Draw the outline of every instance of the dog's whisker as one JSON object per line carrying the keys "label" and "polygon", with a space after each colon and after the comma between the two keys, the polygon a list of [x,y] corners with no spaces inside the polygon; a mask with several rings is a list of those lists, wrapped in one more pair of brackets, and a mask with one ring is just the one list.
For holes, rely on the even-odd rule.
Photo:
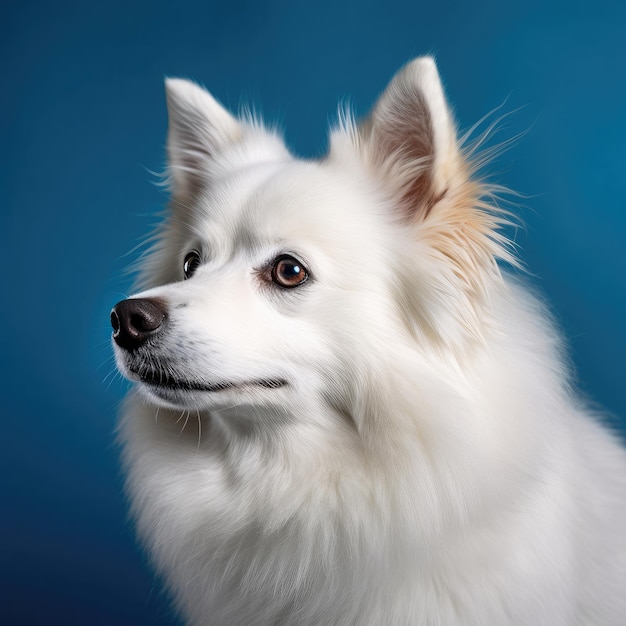
{"label": "dog's whisker", "polygon": [[196,410],[197,417],[198,431],[198,435],[197,452],[199,452],[201,443],[202,426],[200,412],[197,408]]}
{"label": "dog's whisker", "polygon": [[186,413],[187,414],[183,425],[179,434],[179,436],[183,434],[183,432],[185,432],[190,416],[190,410],[187,410]]}

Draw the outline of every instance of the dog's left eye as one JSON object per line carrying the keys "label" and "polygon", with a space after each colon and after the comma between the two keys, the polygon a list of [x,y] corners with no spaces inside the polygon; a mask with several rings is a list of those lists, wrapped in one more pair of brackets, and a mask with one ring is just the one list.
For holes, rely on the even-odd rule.
{"label": "dog's left eye", "polygon": [[271,270],[271,278],[274,283],[283,288],[293,288],[302,285],[309,277],[309,273],[300,261],[289,255],[280,255],[273,263]]}
{"label": "dog's left eye", "polygon": [[194,249],[185,256],[183,266],[184,278],[186,279],[190,278],[199,266],[201,264],[201,260],[199,252]]}

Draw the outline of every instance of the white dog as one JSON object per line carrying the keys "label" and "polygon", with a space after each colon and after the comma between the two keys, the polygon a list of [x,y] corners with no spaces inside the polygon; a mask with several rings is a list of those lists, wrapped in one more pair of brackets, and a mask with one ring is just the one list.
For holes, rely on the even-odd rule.
{"label": "white dog", "polygon": [[187,622],[194,625],[562,626],[626,625],[626,454],[615,438],[583,406],[569,384],[560,342],[541,304],[501,271],[498,261],[512,261],[499,229],[505,216],[489,204],[490,189],[477,180],[471,160],[460,145],[433,59],[420,58],[407,65],[392,81],[367,119],[357,126],[348,115],[331,134],[329,154],[317,162],[294,159],[278,136],[254,119],[237,120],[200,87],[183,80],[167,80],[169,123],[168,149],[172,194],[171,215],[142,268],[142,292],[117,304],[111,315],[119,370],[138,384],[125,406],[120,428],[130,499],[139,534]]}

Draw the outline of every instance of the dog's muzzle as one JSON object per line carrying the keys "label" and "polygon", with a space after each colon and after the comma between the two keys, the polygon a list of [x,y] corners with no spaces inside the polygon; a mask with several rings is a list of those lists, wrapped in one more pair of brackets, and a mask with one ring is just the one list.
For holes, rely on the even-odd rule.
{"label": "dog's muzzle", "polygon": [[113,328],[113,337],[117,345],[128,351],[136,350],[150,338],[159,333],[164,328],[164,323],[167,318],[167,306],[164,301],[156,298],[124,299],[115,305],[111,312],[111,324]]}

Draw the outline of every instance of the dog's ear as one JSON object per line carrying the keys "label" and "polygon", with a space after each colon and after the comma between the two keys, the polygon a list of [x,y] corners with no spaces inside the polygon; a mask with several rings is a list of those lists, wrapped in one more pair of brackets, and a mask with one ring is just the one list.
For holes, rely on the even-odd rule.
{"label": "dog's ear", "polygon": [[369,117],[359,126],[340,129],[339,137],[348,135],[350,148],[356,148],[360,159],[381,182],[394,211],[411,231],[412,239],[420,245],[420,265],[414,274],[407,273],[405,283],[407,320],[418,320],[416,334],[427,330],[444,342],[456,341],[452,329],[459,331],[459,336],[479,337],[482,328],[483,306],[489,299],[491,285],[501,280],[497,259],[516,264],[499,229],[507,221],[505,214],[491,204],[489,186],[473,176],[477,166],[465,154],[457,140],[455,126],[434,61],[429,57],[414,59],[395,76],[374,107]]}
{"label": "dog's ear", "polygon": [[434,60],[428,56],[414,60],[398,72],[377,102],[370,115],[359,128],[359,143],[366,153],[366,157],[378,171],[382,173],[386,184],[397,199],[400,207],[406,217],[411,218],[418,214],[425,216],[436,203],[446,195],[458,174],[459,160],[455,127]]}
{"label": "dog's ear", "polygon": [[189,80],[169,78],[165,82],[169,123],[167,145],[169,172],[175,194],[183,197],[191,194],[206,183],[210,164],[215,155],[226,145],[239,139],[242,134],[242,129],[238,121],[204,89]]}

